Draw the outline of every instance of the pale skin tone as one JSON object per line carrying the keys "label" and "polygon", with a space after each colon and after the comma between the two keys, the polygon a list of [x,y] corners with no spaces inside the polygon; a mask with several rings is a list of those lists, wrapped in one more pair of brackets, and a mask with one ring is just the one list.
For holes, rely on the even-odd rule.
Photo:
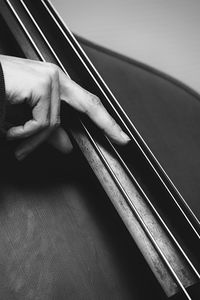
{"label": "pale skin tone", "polygon": [[7,133],[7,139],[19,139],[26,138],[16,150],[15,154],[18,160],[22,160],[42,143],[46,140],[63,153],[69,153],[73,147],[67,134],[60,126],[60,100],[65,101],[76,110],[87,115],[110,139],[116,143],[123,145],[129,141],[129,137],[124,133],[120,127],[104,108],[99,98],[84,89],[67,77],[61,69],[55,65],[50,63],[46,63],[25,59],[0,55],[0,59],[4,74],[6,94],[7,101],[16,104],[26,102],[31,106],[33,119],[28,121],[20,126],[10,128]]}

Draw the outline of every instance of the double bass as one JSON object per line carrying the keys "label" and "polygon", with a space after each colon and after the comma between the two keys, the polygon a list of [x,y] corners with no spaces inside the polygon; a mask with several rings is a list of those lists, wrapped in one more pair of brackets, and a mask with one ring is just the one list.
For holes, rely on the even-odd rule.
{"label": "double bass", "polygon": [[[199,299],[200,261],[200,223],[199,184],[200,175],[198,171],[200,145],[198,141],[200,113],[199,95],[180,83],[148,67],[96,46],[79,37],[75,38],[60,18],[56,11],[48,0],[1,0],[0,7],[1,17],[0,21],[1,53],[55,63],[76,82],[99,97],[110,114],[114,117],[131,139],[127,146],[121,147],[114,144],[93,124],[84,116],[75,112],[63,102],[61,108],[61,118],[63,126],[69,134],[74,144],[74,152],[67,157],[62,156],[45,144],[22,163],[16,162],[13,153],[14,144],[1,142],[1,188],[0,245],[1,279],[0,294],[2,299],[150,299]],[[24,116],[31,117],[25,106],[22,117],[16,107],[11,109],[10,118],[22,123]],[[97,70],[102,74],[109,86],[104,81]]]}

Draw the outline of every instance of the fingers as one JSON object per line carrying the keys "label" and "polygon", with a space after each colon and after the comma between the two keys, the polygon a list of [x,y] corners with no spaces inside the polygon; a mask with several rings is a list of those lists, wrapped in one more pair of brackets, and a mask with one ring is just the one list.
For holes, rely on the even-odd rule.
{"label": "fingers", "polygon": [[51,97],[50,116],[50,123],[52,127],[60,125],[60,89],[59,76],[58,69],[56,66],[52,66],[51,69],[51,79],[52,77],[51,84]]}
{"label": "fingers", "polygon": [[23,125],[15,127],[10,128],[7,133],[7,138],[10,139],[25,138],[35,134],[41,130],[41,128],[44,129],[45,127],[46,126],[42,124],[44,123],[41,123],[35,120],[30,120]]}
{"label": "fingers", "polygon": [[8,139],[25,138],[29,137],[38,133],[42,130],[49,128],[52,130],[59,126],[60,122],[60,103],[59,80],[57,67],[52,68],[48,71],[48,75],[45,74],[42,79],[40,77],[39,83],[37,87],[37,93],[32,95],[32,99],[29,99],[28,103],[33,107],[32,111],[33,119],[28,121],[22,126],[12,127],[9,131],[8,129],[7,135]]}
{"label": "fingers", "polygon": [[52,133],[50,129],[46,129],[32,137],[29,138],[19,146],[15,153],[16,157],[18,160],[22,160],[37,148],[44,140],[48,139],[48,142],[58,150],[64,154],[70,153],[72,151],[73,147],[69,138],[66,132],[60,127],[57,127]]}
{"label": "fingers", "polygon": [[15,155],[18,160],[22,160],[34,150],[45,140],[48,138],[51,132],[49,129],[45,129],[34,136],[29,138],[19,146],[15,153]]}
{"label": "fingers", "polygon": [[61,99],[77,110],[88,115],[88,116],[97,126],[103,130],[106,135],[112,139],[115,143],[122,144],[126,144],[130,139],[122,130],[116,122],[110,115],[106,110],[98,97],[90,93],[82,88],[73,81],[68,79],[63,72],[59,72],[60,80],[60,89]]}
{"label": "fingers", "polygon": [[[90,93],[68,78],[60,68],[50,63],[45,63],[19,59],[8,62],[4,61],[5,74],[12,74],[6,77],[10,78],[7,82],[7,88],[8,94],[13,95],[12,103],[16,104],[25,101],[29,103],[32,109],[32,114],[33,118],[21,126],[14,127],[8,130],[7,137],[10,139],[28,138],[17,151],[16,154],[19,158],[23,158],[31,152],[44,141],[49,139],[50,143],[60,150],[65,153],[69,151],[72,147],[71,143],[67,135],[62,129],[56,130],[60,123],[60,99],[66,102],[72,107],[78,111],[85,114],[115,142],[121,144],[126,144],[130,139],[106,110],[98,97]],[[11,80],[14,71],[15,81]],[[22,87],[21,82],[25,82]]]}
{"label": "fingers", "polygon": [[105,134],[109,136],[115,143],[124,144],[128,142],[129,140],[128,136],[124,133],[120,127],[116,122],[109,114],[102,104],[99,98],[95,96],[90,94],[88,99],[85,102],[86,110],[85,112],[96,125],[103,130]]}
{"label": "fingers", "polygon": [[11,139],[26,138],[35,134],[44,129],[48,127],[50,123],[49,119],[50,113],[50,106],[51,92],[51,88],[49,84],[44,87],[41,93],[40,97],[31,102],[31,106],[33,105],[32,113],[33,117],[33,119],[26,122],[24,125],[10,128],[7,133],[8,140],[9,139]]}

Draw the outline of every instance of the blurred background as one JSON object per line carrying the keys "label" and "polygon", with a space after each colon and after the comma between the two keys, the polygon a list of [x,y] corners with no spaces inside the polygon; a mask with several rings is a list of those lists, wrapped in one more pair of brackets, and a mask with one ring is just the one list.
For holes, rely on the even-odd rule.
{"label": "blurred background", "polygon": [[50,0],[70,29],[75,33],[95,43],[142,62],[154,67],[180,80],[200,93],[200,0],[103,0],[99,1],[95,0]]}

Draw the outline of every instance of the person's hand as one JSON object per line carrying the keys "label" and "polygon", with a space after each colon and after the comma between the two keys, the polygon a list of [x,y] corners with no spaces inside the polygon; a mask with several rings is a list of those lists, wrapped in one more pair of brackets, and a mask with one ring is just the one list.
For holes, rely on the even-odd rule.
{"label": "person's hand", "polygon": [[27,138],[16,151],[16,156],[19,160],[24,158],[45,140],[49,140],[55,147],[65,153],[69,152],[72,148],[70,140],[66,132],[60,126],[60,99],[66,102],[72,107],[78,111],[84,113],[90,117],[94,123],[100,127],[108,137],[118,144],[125,144],[129,141],[129,137],[124,133],[116,122],[108,113],[101,103],[98,97],[88,92],[66,76],[62,70],[57,66],[53,64],[40,62],[31,60],[1,55],[0,59],[4,73],[7,101],[16,104],[26,102],[29,104],[32,110],[32,119],[20,126],[10,128],[7,133],[8,139],[14,139]]}

